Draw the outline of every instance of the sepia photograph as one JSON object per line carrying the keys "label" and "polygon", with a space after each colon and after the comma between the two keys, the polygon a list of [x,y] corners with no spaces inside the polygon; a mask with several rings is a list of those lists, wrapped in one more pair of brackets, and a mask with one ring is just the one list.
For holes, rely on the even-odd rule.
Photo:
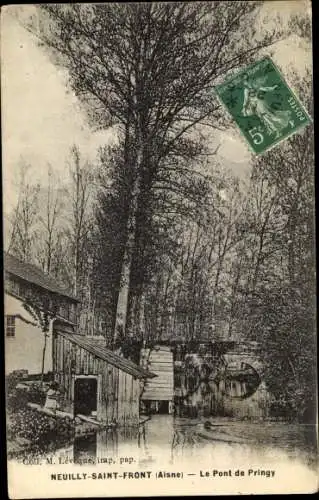
{"label": "sepia photograph", "polygon": [[315,183],[314,174],[312,6],[310,0],[222,1],[76,3],[8,5],[1,9],[1,59],[4,312],[7,466],[9,499],[195,495],[315,493],[318,489]]}

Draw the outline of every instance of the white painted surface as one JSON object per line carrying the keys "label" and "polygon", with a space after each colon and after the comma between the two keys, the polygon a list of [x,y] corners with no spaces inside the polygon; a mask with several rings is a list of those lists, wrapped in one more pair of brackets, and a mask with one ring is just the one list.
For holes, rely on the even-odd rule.
{"label": "white painted surface", "polygon": [[[43,347],[44,343],[44,335],[40,328],[27,323],[19,318],[16,318],[15,327],[15,337],[5,337],[5,373],[8,374],[15,370],[27,369],[29,374],[37,374],[41,373]],[[4,311],[5,315],[19,315],[27,321],[34,322],[32,316],[25,310],[21,301],[5,293]],[[47,343],[44,370],[45,373],[52,370],[52,330],[51,328],[47,339]]]}

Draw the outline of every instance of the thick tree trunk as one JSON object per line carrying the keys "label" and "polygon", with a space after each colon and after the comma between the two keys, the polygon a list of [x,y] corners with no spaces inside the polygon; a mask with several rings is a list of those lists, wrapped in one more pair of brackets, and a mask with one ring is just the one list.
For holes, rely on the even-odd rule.
{"label": "thick tree trunk", "polygon": [[141,340],[144,340],[145,338],[145,329],[146,331],[145,324],[145,295],[143,292],[140,297],[139,304],[139,315],[138,319],[139,323],[139,333]]}
{"label": "thick tree trunk", "polygon": [[142,150],[140,144],[138,147],[136,161],[136,174],[133,186],[127,228],[127,239],[123,259],[121,272],[119,292],[118,297],[115,323],[113,339],[113,345],[115,345],[117,339],[125,336],[126,330],[130,281],[136,230],[136,214],[140,192],[141,174],[140,172],[142,156]]}

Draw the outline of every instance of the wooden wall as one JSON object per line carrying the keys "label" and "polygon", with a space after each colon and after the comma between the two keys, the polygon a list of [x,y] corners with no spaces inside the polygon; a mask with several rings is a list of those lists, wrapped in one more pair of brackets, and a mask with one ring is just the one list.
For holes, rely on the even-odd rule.
{"label": "wooden wall", "polygon": [[141,397],[142,400],[161,401],[173,401],[174,397],[174,369],[173,354],[171,351],[170,347],[164,346],[158,346],[151,350],[149,349],[142,349],[140,365],[158,376],[156,378],[148,379],[145,384]]}
{"label": "wooden wall", "polygon": [[62,400],[62,409],[73,413],[74,386],[74,382],[77,376],[97,376],[98,382],[97,419],[108,424],[114,422],[121,426],[138,424],[139,418],[139,404],[140,380],[105,361],[95,356],[81,347],[71,342],[66,338],[60,335],[55,335],[54,343],[53,362],[53,370],[55,375],[55,379],[64,389],[64,394]]}
{"label": "wooden wall", "polygon": [[64,296],[48,291],[46,291],[40,287],[32,283],[22,280],[8,272],[5,272],[5,289],[10,295],[24,302],[27,298],[32,304],[32,299],[37,298],[41,299],[45,293],[49,299],[49,306],[52,310],[58,307],[58,315],[62,318],[73,323],[76,323],[76,313],[77,305],[76,301]]}

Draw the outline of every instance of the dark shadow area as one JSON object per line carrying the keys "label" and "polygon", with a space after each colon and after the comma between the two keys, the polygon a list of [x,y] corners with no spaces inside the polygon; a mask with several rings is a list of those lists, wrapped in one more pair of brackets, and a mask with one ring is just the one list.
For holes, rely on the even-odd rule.
{"label": "dark shadow area", "polygon": [[88,416],[93,412],[97,410],[97,379],[95,378],[85,377],[87,378],[79,378],[75,380],[74,395],[74,415],[80,414]]}

